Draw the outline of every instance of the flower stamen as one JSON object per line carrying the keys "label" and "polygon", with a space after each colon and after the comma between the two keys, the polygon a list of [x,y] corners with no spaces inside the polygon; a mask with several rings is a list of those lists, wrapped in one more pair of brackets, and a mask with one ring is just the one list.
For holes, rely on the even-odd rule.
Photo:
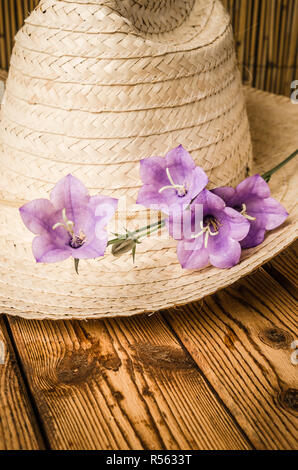
{"label": "flower stamen", "polygon": [[184,196],[187,194],[187,190],[185,186],[184,185],[176,184],[175,183],[170,173],[169,168],[166,168],[166,170],[167,176],[171,184],[172,185],[165,186],[160,189],[159,191],[160,195],[164,190],[169,189],[173,189],[177,190],[178,196]]}
{"label": "flower stamen", "polygon": [[[210,219],[212,220],[208,221],[207,226],[204,227],[203,221],[200,222],[200,226],[202,230],[198,234],[194,235],[191,236],[192,239],[196,239],[198,238],[205,233],[205,236],[204,245],[206,249],[208,246],[209,236],[217,236],[219,233],[218,229],[217,231],[218,226],[216,222],[217,221]],[[212,225],[212,226],[215,231],[212,231],[210,225]]]}
{"label": "flower stamen", "polygon": [[69,220],[66,214],[66,209],[62,209],[62,216],[64,223],[58,223],[53,226],[52,229],[55,230],[60,227],[64,228],[71,236],[70,246],[73,248],[78,248],[82,246],[86,241],[86,236],[81,230],[78,236],[75,234],[74,229],[75,225],[73,221]]}
{"label": "flower stamen", "polygon": [[53,226],[52,229],[55,230],[60,227],[62,227],[69,233],[74,237],[74,226],[75,226],[74,222],[69,220],[67,217],[66,213],[66,209],[64,208],[62,211],[62,217],[64,221],[64,225],[63,223],[58,223]]}
{"label": "flower stamen", "polygon": [[247,209],[246,204],[243,203],[242,205],[242,209],[240,213],[243,216],[248,220],[253,221],[257,220],[256,219],[256,218],[251,216],[247,214]]}

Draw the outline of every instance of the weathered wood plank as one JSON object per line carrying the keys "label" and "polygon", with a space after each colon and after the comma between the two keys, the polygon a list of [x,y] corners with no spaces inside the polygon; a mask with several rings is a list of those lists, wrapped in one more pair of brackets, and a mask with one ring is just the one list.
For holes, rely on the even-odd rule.
{"label": "weathered wood plank", "polygon": [[19,352],[51,446],[55,449],[240,449],[251,448],[248,440],[221,403],[214,395],[195,363],[182,347],[160,315],[149,317],[141,317],[124,320],[78,322],[42,322],[10,319],[10,323]]}
{"label": "weathered wood plank", "polygon": [[264,266],[264,269],[282,285],[289,292],[298,300],[298,242],[295,242],[292,246]]}
{"label": "weathered wood plank", "polygon": [[297,448],[298,428],[298,382],[297,365],[291,364],[291,341],[298,339],[297,326],[297,302],[273,279],[265,271],[261,271],[242,280],[230,288],[206,299],[202,304],[192,304],[164,315],[179,338],[238,422],[257,449],[290,449]]}
{"label": "weathered wood plank", "polygon": [[18,367],[16,361],[12,346],[8,336],[3,318],[0,316],[0,413],[0,450],[34,450],[43,449],[44,447],[36,422],[32,408],[28,398],[27,392]]}

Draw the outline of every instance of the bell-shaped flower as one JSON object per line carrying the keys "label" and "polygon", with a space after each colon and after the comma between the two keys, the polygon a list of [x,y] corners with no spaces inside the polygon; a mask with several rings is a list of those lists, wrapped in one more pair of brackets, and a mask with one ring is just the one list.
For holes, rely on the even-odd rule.
{"label": "bell-shaped flower", "polygon": [[190,154],[181,145],[167,153],[165,157],[152,157],[141,160],[140,165],[140,172],[141,178],[144,184],[138,193],[137,203],[149,208],[156,210],[160,210],[169,215],[172,207],[179,205],[180,206],[187,207],[191,202],[208,184],[208,177],[201,168],[196,166]]}
{"label": "bell-shaped flower", "polygon": [[272,230],[280,226],[286,219],[289,215],[283,206],[277,201],[271,197],[269,186],[260,175],[254,175],[241,182],[235,189],[230,187],[223,187],[212,190],[213,192],[224,200],[228,206],[236,210],[248,220],[250,224],[250,229],[248,234],[241,242],[242,248],[251,248],[261,244],[264,240],[266,231]]}
{"label": "bell-shaped flower", "polygon": [[180,240],[177,247],[177,255],[182,268],[187,269],[197,269],[206,267],[210,264],[219,268],[230,268],[239,263],[241,252],[241,247],[239,242],[246,237],[250,227],[248,220],[232,208],[226,207],[225,203],[222,199],[206,189],[195,199],[188,211],[172,213],[167,222],[170,234],[176,239]]}
{"label": "bell-shaped flower", "polygon": [[30,231],[37,235],[33,240],[32,249],[36,261],[42,263],[55,263],[71,257],[78,260],[95,258],[103,256],[107,247],[108,237],[106,226],[116,211],[118,200],[102,195],[91,197],[83,183],[72,175],[68,175],[57,183],[50,195],[50,200],[44,199],[38,199],[28,203],[19,209],[23,222]]}

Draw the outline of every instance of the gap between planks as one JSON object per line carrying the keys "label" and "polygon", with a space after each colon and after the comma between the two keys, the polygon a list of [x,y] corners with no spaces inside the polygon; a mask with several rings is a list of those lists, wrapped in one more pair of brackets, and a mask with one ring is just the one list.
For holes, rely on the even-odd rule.
{"label": "gap between planks", "polygon": [[298,267],[297,263],[298,257],[298,240],[292,244],[293,245],[278,256],[265,265],[264,269],[273,277],[298,301]]}
{"label": "gap between planks", "polygon": [[0,348],[1,352],[0,357],[1,362],[0,365],[0,450],[43,450],[45,447],[42,437],[39,431],[37,422],[28,393],[19,368],[17,362],[13,347],[6,326],[4,317],[0,317],[0,339],[1,343]]}

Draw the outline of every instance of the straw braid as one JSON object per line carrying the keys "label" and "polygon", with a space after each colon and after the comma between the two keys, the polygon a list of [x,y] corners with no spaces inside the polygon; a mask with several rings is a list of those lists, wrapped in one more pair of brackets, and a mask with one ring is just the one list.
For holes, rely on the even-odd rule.
{"label": "straw braid", "polygon": [[[204,123],[194,128],[188,128],[163,134],[163,143],[156,142],[156,136],[138,137],[134,140],[128,139],[111,139],[107,141],[103,139],[76,139],[58,134],[42,133],[23,128],[3,116],[1,135],[2,142],[10,146],[15,151],[19,150],[37,157],[41,160],[48,159],[52,161],[81,165],[116,165],[134,162],[138,163],[140,155],[145,156],[164,154],[172,146],[181,143],[192,153],[196,151],[199,157],[196,161],[207,170],[223,163],[222,156],[223,152],[229,153],[230,149],[225,140],[229,137],[237,138],[237,131],[243,122],[247,122],[243,100],[238,100],[236,104],[229,109],[224,114],[210,122]],[[218,159],[214,160],[214,144],[218,147]],[[40,154],[35,150],[39,148]]]}
{"label": "straw braid", "polygon": [[[30,146],[32,150],[28,152],[25,150],[20,151],[16,149],[14,137],[16,135],[8,122],[5,130],[10,134],[3,134],[3,146],[5,154],[9,157],[9,168],[18,172],[19,167],[26,164],[26,174],[32,175],[37,164],[41,168],[40,176],[47,175],[49,180],[55,181],[64,174],[65,170],[75,173],[79,172],[89,188],[95,188],[106,187],[108,178],[112,188],[123,184],[121,177],[122,171],[126,176],[126,178],[132,178],[131,183],[133,187],[140,186],[139,173],[139,166],[132,162],[123,162],[120,171],[118,163],[109,163],[109,165],[95,162],[92,166],[80,162],[76,162],[72,155],[71,149],[69,149],[69,154],[70,162],[59,161],[54,154],[52,159],[50,155],[46,158],[41,159],[38,155],[33,155],[34,147],[34,140],[31,141]],[[233,158],[233,148],[238,149],[239,143],[244,143],[245,135],[247,135],[248,124],[245,115],[244,107],[239,106],[240,110],[236,113],[239,117],[239,121],[235,121],[234,126],[227,125],[224,129],[219,129],[217,135],[215,133],[215,127],[211,129],[212,133],[208,134],[208,127],[204,125],[206,132],[202,138],[200,144],[207,143],[207,148],[211,147],[211,151],[206,148],[204,155],[201,147],[197,150],[191,150],[194,159],[204,166],[205,170],[210,172],[223,165],[225,160]],[[215,162],[212,157],[216,145],[223,146],[219,161]],[[226,139],[233,139],[234,145],[229,152],[225,151]],[[129,186],[129,181],[126,180],[126,185]]]}
{"label": "straw braid", "polygon": [[[37,103],[63,109],[74,109],[93,112],[114,111],[132,111],[140,109],[148,109],[162,107],[172,107],[189,103],[205,98],[221,88],[237,73],[234,50],[232,47],[228,55],[223,56],[215,69],[205,71],[195,75],[172,80],[153,83],[130,85],[119,85],[115,87],[109,87],[98,84],[66,83],[55,81],[54,86],[49,87],[49,82],[45,79],[28,77],[21,71],[12,66],[10,70],[10,78],[7,88],[16,96],[23,100],[26,92],[26,100],[32,104]],[[172,93],[172,86],[175,86],[175,94]],[[190,93],[185,93],[186,88]]]}
{"label": "straw braid", "polygon": [[[156,108],[143,111],[124,112],[121,114],[112,112],[92,113],[73,110],[69,111],[37,104],[32,105],[24,100],[17,99],[10,93],[6,94],[5,106],[7,118],[26,128],[39,131],[71,136],[80,139],[113,139],[134,138],[140,136],[162,135],[166,133],[193,127],[208,122],[212,121],[236,105],[241,88],[237,74],[221,89],[217,90],[210,96],[198,101],[177,107],[163,108],[158,109],[158,122],[155,122]],[[18,115],[14,115],[17,107]],[[121,120],[121,127],[118,125]]]}

